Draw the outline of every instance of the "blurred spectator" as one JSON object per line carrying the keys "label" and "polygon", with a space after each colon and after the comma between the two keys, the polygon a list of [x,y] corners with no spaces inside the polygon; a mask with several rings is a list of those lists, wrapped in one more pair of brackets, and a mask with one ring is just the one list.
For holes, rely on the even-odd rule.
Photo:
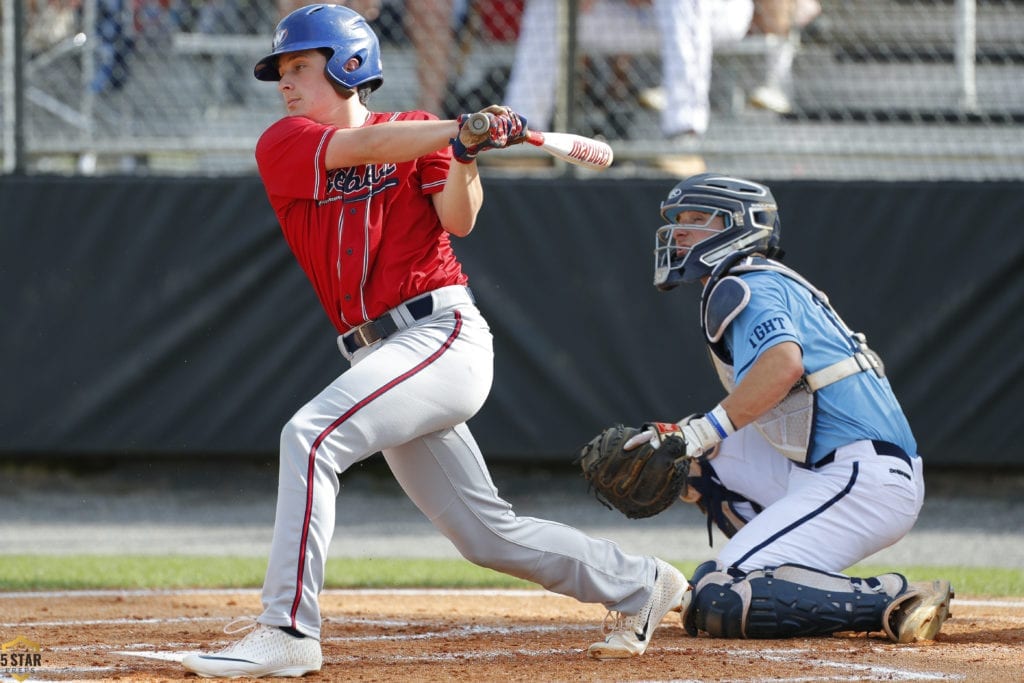
{"label": "blurred spectator", "polygon": [[90,85],[91,92],[98,93],[121,89],[127,81],[129,73],[128,59],[134,48],[134,18],[131,0],[96,0],[96,26],[94,35],[97,41],[95,49],[96,71]]}
{"label": "blurred spectator", "polygon": [[775,37],[779,39],[766,56],[764,82],[752,91],[748,99],[752,105],[784,115],[791,111],[792,80],[791,71],[800,31],[821,13],[821,6],[818,0],[755,0],[755,9],[751,32]]}
{"label": "blurred spectator", "polygon": [[416,49],[417,55],[416,66],[419,89],[416,108],[431,112],[439,116],[443,114],[443,105],[448,89],[449,74],[452,68],[455,50],[455,27],[465,15],[467,0],[407,0],[404,25],[406,34]]}
{"label": "blurred spectator", "polygon": [[73,36],[77,30],[79,0],[29,0],[26,9],[26,29],[25,45],[30,55],[38,54]]}
{"label": "blurred spectator", "polygon": [[[709,96],[712,50],[714,45],[741,40],[749,28],[753,12],[752,0],[580,0],[577,32],[580,51],[626,54],[637,53],[639,47],[658,40],[664,88],[664,102],[661,108],[661,127],[665,137],[674,138],[704,134],[709,122]],[[557,72],[563,65],[558,50],[557,31],[566,29],[558,24],[558,0],[528,0],[505,104],[527,116],[532,128],[543,129],[551,125],[558,79]]]}
{"label": "blurred spectator", "polygon": [[157,46],[164,47],[170,42],[173,33],[182,30],[186,17],[190,15],[191,6],[186,4],[184,0],[132,0],[135,10],[135,27],[140,46],[146,46],[150,48]]}
{"label": "blurred spectator", "polygon": [[[441,110],[444,117],[453,118],[464,112],[480,110],[499,101],[507,86],[512,65],[501,59],[489,60],[490,50],[500,50],[503,45],[514,46],[519,36],[519,26],[526,0],[457,0],[453,11],[453,48],[448,54],[446,86],[441,87],[442,69],[434,74],[435,83],[441,90]],[[483,59],[476,63],[468,61],[475,49]]]}

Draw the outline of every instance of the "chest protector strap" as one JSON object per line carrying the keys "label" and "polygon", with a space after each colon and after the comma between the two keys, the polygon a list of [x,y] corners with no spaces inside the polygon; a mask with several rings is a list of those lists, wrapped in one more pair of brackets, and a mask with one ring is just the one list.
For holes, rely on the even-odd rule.
{"label": "chest protector strap", "polygon": [[737,275],[748,272],[771,271],[785,276],[805,287],[830,314],[851,343],[851,355],[827,367],[805,374],[785,399],[756,422],[755,426],[769,442],[788,458],[798,462],[805,463],[813,429],[814,393],[827,386],[861,372],[872,371],[879,377],[884,377],[884,366],[878,355],[868,347],[864,334],[853,332],[842,320],[831,306],[827,296],[798,273],[780,263],[759,256],[750,256],[723,262],[706,285],[702,297],[701,324],[712,354],[713,365],[725,389],[731,393],[735,385],[733,360],[723,340],[726,329],[751,300],[749,286]]}

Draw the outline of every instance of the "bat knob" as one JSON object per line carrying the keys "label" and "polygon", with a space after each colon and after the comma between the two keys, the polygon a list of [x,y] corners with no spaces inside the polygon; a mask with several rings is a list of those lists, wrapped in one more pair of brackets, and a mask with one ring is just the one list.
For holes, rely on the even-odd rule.
{"label": "bat knob", "polygon": [[479,135],[488,132],[490,128],[490,120],[486,113],[477,112],[471,115],[466,122],[466,125],[471,133]]}

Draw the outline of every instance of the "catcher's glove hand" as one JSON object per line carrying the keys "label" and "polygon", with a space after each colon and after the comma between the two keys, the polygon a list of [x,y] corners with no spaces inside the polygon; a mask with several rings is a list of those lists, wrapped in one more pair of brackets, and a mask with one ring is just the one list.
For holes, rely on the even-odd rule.
{"label": "catcher's glove hand", "polygon": [[624,450],[625,443],[641,430],[617,425],[604,430],[584,446],[575,462],[581,465],[584,475],[599,501],[607,507],[617,509],[630,518],[643,518],[655,515],[665,510],[675,501],[686,484],[689,464],[684,441],[678,438],[666,439],[656,448],[648,440],[630,450]]}

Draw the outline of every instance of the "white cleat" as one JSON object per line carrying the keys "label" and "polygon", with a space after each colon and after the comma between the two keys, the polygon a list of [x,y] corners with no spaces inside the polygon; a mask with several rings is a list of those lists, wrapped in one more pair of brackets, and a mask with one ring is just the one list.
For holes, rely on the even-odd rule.
{"label": "white cleat", "polygon": [[286,633],[279,628],[256,623],[255,628],[241,640],[216,653],[187,655],[181,662],[187,670],[206,678],[279,677],[298,677],[321,669],[323,660],[319,641],[311,637],[297,638]]}
{"label": "white cleat", "polygon": [[652,634],[667,613],[671,611],[681,611],[683,600],[689,585],[682,573],[662,560],[656,558],[657,568],[656,580],[650,598],[637,615],[626,615],[616,612],[609,612],[605,622],[604,630],[607,635],[604,640],[593,644],[586,650],[589,656],[596,659],[618,659],[635,657],[643,654],[649,645]]}

